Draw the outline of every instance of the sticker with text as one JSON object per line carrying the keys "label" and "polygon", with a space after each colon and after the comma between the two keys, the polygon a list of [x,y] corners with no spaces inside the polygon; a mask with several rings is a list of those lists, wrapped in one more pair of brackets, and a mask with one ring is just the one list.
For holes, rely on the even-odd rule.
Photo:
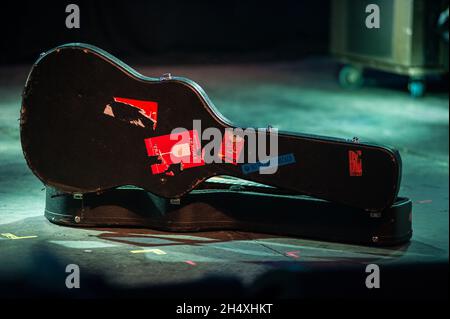
{"label": "sticker with text", "polygon": [[159,162],[150,166],[152,174],[160,174],[165,173],[168,175],[173,175],[173,171],[169,170],[171,165],[175,164],[179,164],[182,170],[205,165],[201,153],[201,146],[198,133],[196,130],[186,131],[186,130],[179,133],[165,135],[148,138],[144,140],[146,147],[148,156],[152,157],[156,156]]}
{"label": "sticker with text", "polygon": [[360,150],[350,150],[348,154],[349,158],[349,168],[350,176],[362,176],[363,174],[362,159],[362,151]]}
{"label": "sticker with text", "polygon": [[296,163],[295,157],[293,153],[292,153],[281,155],[277,157],[270,158],[265,162],[249,163],[241,165],[242,173],[247,174],[257,172],[261,169],[262,170],[263,170],[269,167],[269,165],[277,165],[278,167]]}

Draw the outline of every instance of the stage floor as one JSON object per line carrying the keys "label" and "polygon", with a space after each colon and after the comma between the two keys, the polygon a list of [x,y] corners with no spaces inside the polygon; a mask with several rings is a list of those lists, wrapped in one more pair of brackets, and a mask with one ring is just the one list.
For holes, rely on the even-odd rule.
{"label": "stage floor", "polygon": [[[383,265],[417,265],[425,263],[448,263],[449,251],[449,148],[449,125],[448,92],[431,91],[424,98],[412,99],[396,78],[375,76],[364,88],[352,91],[343,90],[337,84],[335,74],[338,65],[326,58],[311,58],[296,62],[236,65],[214,65],[163,67],[135,67],[147,76],[157,76],[168,72],[193,79],[203,87],[219,110],[228,118],[243,126],[265,127],[269,125],[284,130],[348,138],[356,136],[363,140],[389,144],[399,149],[403,160],[403,179],[400,194],[413,200],[413,236],[411,242],[399,247],[377,248],[233,231],[222,231],[182,234],[168,233],[142,229],[85,229],[60,227],[49,222],[43,216],[45,195],[42,184],[29,170],[22,155],[19,137],[19,114],[22,89],[30,66],[0,67],[0,279],[33,281],[35,273],[39,278],[36,288],[52,283],[58,286],[65,283],[57,281],[64,273],[65,264],[78,264],[82,274],[101,275],[104,280],[116,287],[133,288],[168,284],[187,283],[206,278],[227,278],[243,287],[253,287],[274,273],[321,269],[338,270],[345,265],[363,271],[368,263]],[[221,295],[218,290],[210,295]]]}

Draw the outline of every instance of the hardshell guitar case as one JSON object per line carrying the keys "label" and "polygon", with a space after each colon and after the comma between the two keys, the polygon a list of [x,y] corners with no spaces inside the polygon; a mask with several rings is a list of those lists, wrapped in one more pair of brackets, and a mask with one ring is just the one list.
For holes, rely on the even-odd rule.
{"label": "hardshell guitar case", "polygon": [[266,186],[228,178],[217,177],[205,182],[203,188],[194,190],[179,199],[166,199],[134,187],[122,187],[98,194],[73,195],[59,192],[51,187],[46,187],[46,201],[45,216],[52,222],[61,225],[83,227],[133,227],[150,228],[164,231],[177,232],[210,231],[215,230],[233,230],[264,233],[346,243],[379,246],[391,246],[407,242],[412,237],[412,202],[406,198],[400,198],[389,208],[381,213],[367,212],[354,208],[304,196],[291,194],[285,194]]}
{"label": "hardshell guitar case", "polygon": [[[251,143],[251,138],[238,134],[240,128],[221,115],[198,84],[186,78],[164,75],[159,78],[145,77],[105,51],[87,44],[73,43],[57,47],[42,54],[33,66],[24,87],[20,120],[22,149],[29,168],[47,187],[46,217],[58,224],[86,226],[146,226],[171,231],[188,231],[214,229],[234,229],[275,233],[366,244],[395,244],[408,240],[411,235],[411,201],[397,197],[401,179],[401,159],[398,151],[388,146],[360,141],[278,131],[270,126],[257,132],[258,143]],[[219,150],[214,149],[212,162],[206,161],[207,147],[202,128],[212,128],[221,135]],[[278,142],[275,157],[261,158],[260,139]],[[274,167],[275,171],[269,175],[262,172]],[[216,176],[230,176],[235,178],[230,186],[230,179]],[[178,133],[172,133],[175,128],[186,129]],[[201,120],[201,128],[195,125]]]}

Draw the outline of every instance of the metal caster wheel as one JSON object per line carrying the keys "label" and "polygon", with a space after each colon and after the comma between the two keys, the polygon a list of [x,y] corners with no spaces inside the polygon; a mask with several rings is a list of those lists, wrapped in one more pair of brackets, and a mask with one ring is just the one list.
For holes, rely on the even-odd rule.
{"label": "metal caster wheel", "polygon": [[408,85],[408,89],[412,97],[416,98],[424,96],[426,90],[426,86],[424,81],[423,80],[419,80],[415,79],[410,81]]}
{"label": "metal caster wheel", "polygon": [[342,87],[350,89],[354,89],[359,88],[363,85],[363,73],[361,68],[359,68],[349,65],[347,65],[342,68],[339,73],[339,83]]}

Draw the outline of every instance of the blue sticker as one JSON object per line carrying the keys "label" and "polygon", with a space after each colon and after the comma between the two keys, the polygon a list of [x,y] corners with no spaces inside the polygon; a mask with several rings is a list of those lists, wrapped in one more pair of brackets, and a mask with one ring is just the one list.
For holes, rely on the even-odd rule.
{"label": "blue sticker", "polygon": [[277,167],[282,166],[290,164],[296,163],[295,157],[293,153],[288,153],[290,154],[281,155],[277,157],[268,158],[270,159],[264,163],[259,162],[253,163],[249,163],[241,165],[242,172],[245,174],[253,173],[259,171],[261,167],[262,169],[267,168],[269,167],[269,163],[278,158],[278,162]]}

